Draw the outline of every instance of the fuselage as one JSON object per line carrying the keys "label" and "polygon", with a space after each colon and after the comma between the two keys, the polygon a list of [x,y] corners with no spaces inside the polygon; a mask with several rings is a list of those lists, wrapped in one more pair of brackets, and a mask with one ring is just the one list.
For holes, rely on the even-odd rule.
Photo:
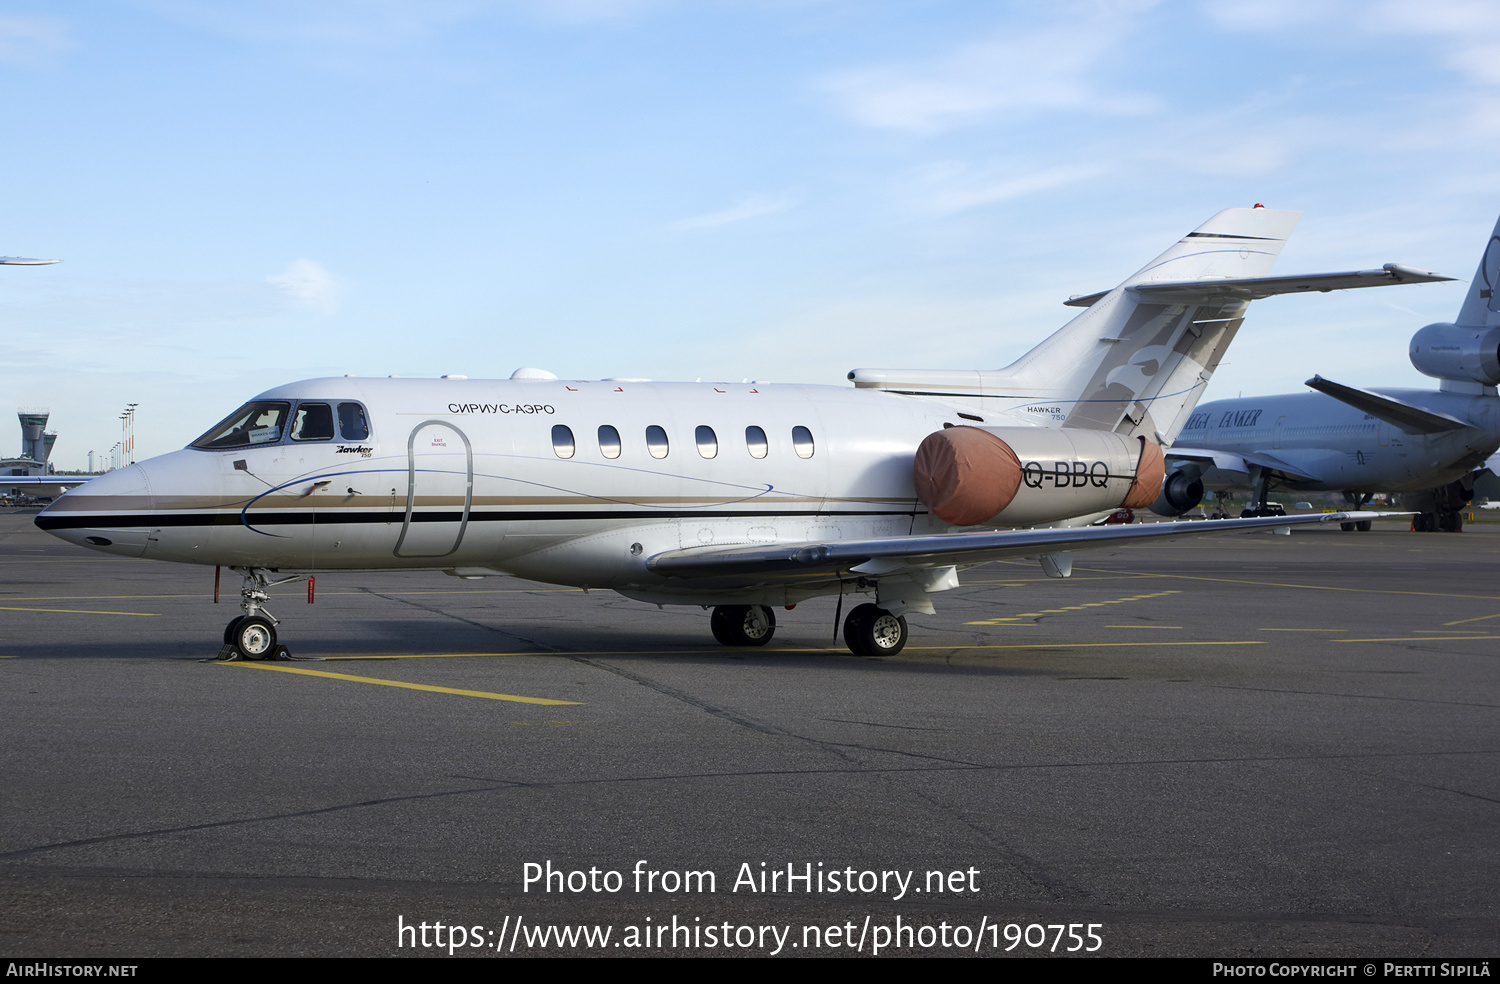
{"label": "fuselage", "polygon": [[[1277,478],[1275,484],[1304,491],[1412,492],[1448,483],[1474,469],[1500,446],[1500,399],[1490,396],[1435,391],[1394,389],[1378,391],[1392,399],[1469,422],[1470,427],[1433,434],[1409,433],[1394,425],[1318,392],[1218,401],[1203,404],[1192,414],[1176,442],[1178,447],[1211,450],[1283,462],[1301,477]],[[1202,477],[1208,489],[1244,486],[1246,474],[1210,468]]]}
{"label": "fuselage", "polygon": [[[645,571],[646,560],[668,549],[761,542],[861,539],[953,530],[919,503],[913,491],[912,457],[923,437],[946,426],[990,423],[1043,436],[1057,434],[1028,412],[986,419],[920,398],[834,386],[620,381],[503,380],[497,381],[328,378],[269,389],[191,447],[116,471],[60,498],[39,516],[36,525],[70,541],[110,553],[180,562],[297,571],[436,568],[463,576],[506,573],[589,587],[642,588],[663,580]],[[1030,525],[1110,507],[1100,496],[1124,497],[1134,460],[1108,462],[1034,461],[1021,495],[1007,508],[1006,525]]]}

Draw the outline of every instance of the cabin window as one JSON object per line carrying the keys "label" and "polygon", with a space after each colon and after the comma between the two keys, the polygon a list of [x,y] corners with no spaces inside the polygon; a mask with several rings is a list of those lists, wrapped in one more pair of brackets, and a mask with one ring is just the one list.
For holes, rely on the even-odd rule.
{"label": "cabin window", "polygon": [[812,434],[806,426],[794,426],[792,433],[792,439],[794,450],[799,457],[806,459],[813,457],[815,448]]}
{"label": "cabin window", "polygon": [[302,403],[297,409],[290,433],[291,439],[295,441],[320,441],[334,439],[334,421],[332,407],[325,403]]}
{"label": "cabin window", "polygon": [[601,453],[605,458],[612,459],[619,458],[621,451],[621,439],[618,431],[613,425],[601,425],[598,429],[598,441]]}
{"label": "cabin window", "polygon": [[338,413],[340,433],[343,439],[347,441],[363,441],[369,438],[369,428],[364,409],[360,404],[351,402],[343,402],[338,404]]}
{"label": "cabin window", "polygon": [[668,438],[665,430],[657,425],[649,425],[646,430],[646,436],[648,451],[652,457],[659,459],[667,457],[669,450]]}
{"label": "cabin window", "polygon": [[276,443],[281,439],[283,428],[290,413],[290,402],[253,402],[240,408],[190,445],[195,448],[213,450],[234,449]]}
{"label": "cabin window", "polygon": [[762,459],[768,455],[768,442],[766,432],[759,426],[751,425],[746,428],[745,435],[746,442],[749,453],[753,458]]}
{"label": "cabin window", "polygon": [[696,428],[695,437],[698,450],[701,456],[707,460],[716,457],[718,446],[715,431],[710,427],[701,425]]}
{"label": "cabin window", "polygon": [[553,448],[558,458],[570,459],[574,456],[576,448],[573,432],[567,425],[553,425],[551,433]]}

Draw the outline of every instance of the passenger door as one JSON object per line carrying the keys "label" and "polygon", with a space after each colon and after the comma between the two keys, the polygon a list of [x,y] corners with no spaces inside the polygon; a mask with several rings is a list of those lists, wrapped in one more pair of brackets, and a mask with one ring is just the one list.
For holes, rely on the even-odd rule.
{"label": "passenger door", "polygon": [[395,556],[405,558],[437,558],[453,554],[461,544],[467,528],[473,496],[473,455],[469,439],[456,426],[440,420],[428,420],[414,427],[408,442],[408,490],[403,528],[394,549]]}

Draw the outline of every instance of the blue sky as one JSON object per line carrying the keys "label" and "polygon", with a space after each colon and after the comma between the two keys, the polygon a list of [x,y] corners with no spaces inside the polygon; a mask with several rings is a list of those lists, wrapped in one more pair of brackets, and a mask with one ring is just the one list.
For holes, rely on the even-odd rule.
{"label": "blue sky", "polygon": [[[78,467],[119,440],[119,409],[135,402],[140,456],[176,449],[259,390],[319,374],[502,377],[527,364],[571,378],[629,376],[840,383],[853,366],[1002,367],[1069,318],[1065,297],[1111,286],[1220,208],[1258,203],[1306,211],[1277,272],[1370,268],[1394,260],[1470,279],[1500,206],[1500,60],[1491,4],[1456,0],[1028,3],[852,0],[432,0],[32,2],[0,4],[0,116],[6,151],[0,198],[0,253],[63,258],[57,267],[0,269],[0,455],[19,449],[14,407],[50,407],[58,467]],[[1294,391],[1313,373],[1361,386],[1436,386],[1408,365],[1405,345],[1416,327],[1456,316],[1463,284],[1272,299],[1256,304],[1207,397]]]}

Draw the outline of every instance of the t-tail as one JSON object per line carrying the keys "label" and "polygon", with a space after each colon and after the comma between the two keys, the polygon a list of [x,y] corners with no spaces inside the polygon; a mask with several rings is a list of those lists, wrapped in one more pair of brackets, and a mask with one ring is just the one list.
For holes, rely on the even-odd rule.
{"label": "t-tail", "polygon": [[1066,304],[1087,309],[1009,367],[992,371],[856,370],[849,375],[856,385],[936,399],[992,413],[1020,410],[1028,421],[1070,428],[1104,431],[1170,445],[1188,419],[1243,320],[1250,301],[1275,294],[1451,279],[1390,263],[1378,270],[1271,277],[1269,272],[1302,213],[1256,207],[1223,210],[1110,291],[1072,298]]}

